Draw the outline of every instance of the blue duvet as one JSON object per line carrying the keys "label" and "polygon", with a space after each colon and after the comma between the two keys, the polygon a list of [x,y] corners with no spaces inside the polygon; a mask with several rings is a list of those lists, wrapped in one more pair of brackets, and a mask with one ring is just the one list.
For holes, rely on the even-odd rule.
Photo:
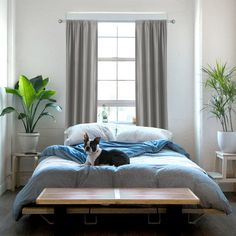
{"label": "blue duvet", "polygon": [[[126,153],[130,158],[133,157],[139,156],[143,154],[147,155],[160,152],[163,149],[169,149],[184,155],[189,158],[190,156],[183,148],[176,144],[170,141],[166,140],[152,140],[154,141],[149,141],[136,143],[132,142],[101,141],[99,145],[102,149],[110,150],[108,149],[118,149]],[[83,148],[83,144],[80,144],[73,146],[55,145],[47,147],[42,153],[41,155],[44,159],[49,156],[58,156],[65,159],[72,160],[76,162],[81,164],[85,162],[86,158],[86,154]]]}

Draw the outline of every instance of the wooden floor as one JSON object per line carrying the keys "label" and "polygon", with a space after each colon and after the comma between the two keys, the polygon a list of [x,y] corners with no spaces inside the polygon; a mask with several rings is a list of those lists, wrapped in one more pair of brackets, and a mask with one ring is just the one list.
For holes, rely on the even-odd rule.
{"label": "wooden floor", "polygon": [[[129,216],[107,216],[98,218],[98,225],[94,226],[92,225],[88,226],[83,224],[83,217],[74,215],[69,217],[68,226],[71,232],[66,235],[96,236],[99,235],[109,236],[124,235],[122,236],[130,235],[134,236],[155,235],[167,235],[167,228],[165,224],[159,225],[147,225],[147,218],[143,216],[127,215]],[[0,235],[3,236],[30,236],[53,235],[53,225],[48,224],[39,216],[24,216],[17,222],[15,222],[12,216],[12,206],[16,193],[8,191],[0,197]],[[229,216],[223,215],[212,215],[204,216],[194,225],[186,225],[184,226],[182,235],[201,236],[199,235],[208,236],[232,236],[236,235],[236,194],[227,194],[228,199],[229,199],[233,209],[233,213]]]}

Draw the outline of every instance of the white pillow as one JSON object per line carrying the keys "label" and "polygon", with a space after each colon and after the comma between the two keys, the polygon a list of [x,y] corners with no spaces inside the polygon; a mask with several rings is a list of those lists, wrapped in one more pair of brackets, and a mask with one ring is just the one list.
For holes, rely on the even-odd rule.
{"label": "white pillow", "polygon": [[111,141],[116,139],[115,138],[113,134],[108,125],[101,123],[83,123],[85,124],[80,124],[72,126],[66,129],[64,133],[65,136],[64,145],[74,145],[80,143],[82,143],[84,139],[84,133],[87,132],[89,136],[89,138],[93,139],[96,137],[101,137],[101,139],[103,139],[107,141]]}
{"label": "white pillow", "polygon": [[170,131],[163,129],[151,127],[135,126],[129,126],[125,125],[119,126],[118,124],[117,129],[117,135],[116,140],[119,141],[139,142],[141,142],[151,140],[156,140],[160,139],[171,140],[172,138],[172,134]]}

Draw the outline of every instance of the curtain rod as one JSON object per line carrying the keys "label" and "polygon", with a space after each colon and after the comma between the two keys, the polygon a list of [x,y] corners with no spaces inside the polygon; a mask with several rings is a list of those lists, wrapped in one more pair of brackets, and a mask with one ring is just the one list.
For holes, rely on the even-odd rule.
{"label": "curtain rod", "polygon": [[[59,24],[64,23],[68,20],[64,19],[58,19],[58,23],[61,23]],[[170,20],[167,20],[168,23],[175,24],[176,20],[174,19]],[[123,21],[126,22],[128,21]],[[120,22],[120,21],[119,20],[119,22]]]}

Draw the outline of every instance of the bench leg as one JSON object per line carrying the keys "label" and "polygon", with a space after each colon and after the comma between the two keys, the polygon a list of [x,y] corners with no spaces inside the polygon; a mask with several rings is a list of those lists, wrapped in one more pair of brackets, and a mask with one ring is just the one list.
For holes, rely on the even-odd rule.
{"label": "bench leg", "polygon": [[55,206],[54,209],[54,219],[55,217],[54,224],[54,235],[57,236],[68,235],[68,230],[66,226],[66,219],[67,221],[66,212],[66,207],[62,206]]}
{"label": "bench leg", "polygon": [[84,215],[84,224],[87,225],[97,225],[97,216],[95,215],[87,214],[89,215]]}
{"label": "bench leg", "polygon": [[176,236],[181,235],[182,229],[182,206],[180,205],[170,205],[172,206],[168,206],[166,210],[168,223],[168,229],[169,235],[171,235]]}

